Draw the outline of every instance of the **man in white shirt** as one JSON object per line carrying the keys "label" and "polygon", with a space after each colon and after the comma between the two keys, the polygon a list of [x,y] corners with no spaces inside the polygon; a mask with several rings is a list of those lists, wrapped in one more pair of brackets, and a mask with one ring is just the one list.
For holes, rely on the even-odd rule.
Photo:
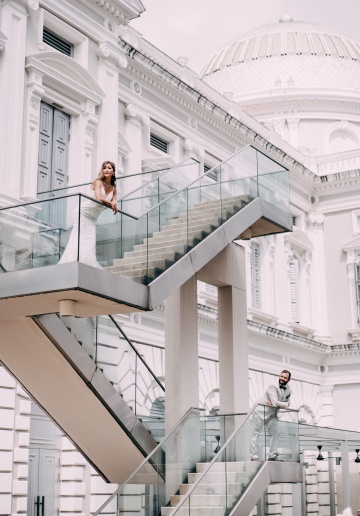
{"label": "man in white shirt", "polygon": [[288,384],[291,377],[291,373],[285,369],[281,373],[277,382],[269,386],[264,395],[257,402],[265,407],[259,406],[258,414],[254,410],[252,422],[253,423],[252,432],[252,438],[250,442],[250,446],[251,460],[259,460],[257,443],[259,436],[263,430],[264,424],[267,431],[270,435],[269,444],[269,456],[268,460],[274,461],[278,460],[277,448],[278,442],[278,411],[282,408],[288,408],[290,405],[291,390]]}

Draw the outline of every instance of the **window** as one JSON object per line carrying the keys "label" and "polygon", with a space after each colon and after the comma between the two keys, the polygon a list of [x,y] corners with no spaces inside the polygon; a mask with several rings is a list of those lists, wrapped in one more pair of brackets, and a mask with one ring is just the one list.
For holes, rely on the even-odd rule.
{"label": "window", "polygon": [[165,153],[168,153],[168,150],[169,142],[152,133],[150,133],[150,145]]}
{"label": "window", "polygon": [[297,258],[293,257],[289,263],[290,275],[290,294],[291,316],[291,321],[299,324],[299,306],[298,302],[299,280],[299,262]]}
{"label": "window", "polygon": [[251,245],[251,287],[252,303],[252,307],[255,308],[261,309],[261,293],[260,270],[260,246],[256,242],[252,242]]}
{"label": "window", "polygon": [[43,29],[43,42],[54,48],[64,54],[71,57],[73,54],[73,44],[62,38],[44,26]]}
{"label": "window", "polygon": [[[214,169],[208,174],[207,175],[207,176],[215,181],[219,180],[218,179],[218,169]],[[212,167],[206,164],[204,164],[204,173],[208,172]]]}

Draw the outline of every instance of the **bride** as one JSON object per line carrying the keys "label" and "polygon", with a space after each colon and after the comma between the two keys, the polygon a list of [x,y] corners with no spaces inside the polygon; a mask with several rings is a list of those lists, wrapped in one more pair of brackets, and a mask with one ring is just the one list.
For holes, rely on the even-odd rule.
{"label": "bride", "polygon": [[[60,264],[69,262],[78,261],[82,262],[94,267],[101,267],[96,258],[96,222],[101,213],[108,205],[112,210],[115,216],[118,211],[115,170],[115,164],[110,161],[105,161],[102,165],[98,176],[92,184],[92,195],[98,202],[94,202],[80,198],[80,214],[79,207],[75,208],[73,219],[73,226],[71,234],[65,250],[59,262]],[[80,236],[78,235],[79,231],[79,217],[80,219]]]}

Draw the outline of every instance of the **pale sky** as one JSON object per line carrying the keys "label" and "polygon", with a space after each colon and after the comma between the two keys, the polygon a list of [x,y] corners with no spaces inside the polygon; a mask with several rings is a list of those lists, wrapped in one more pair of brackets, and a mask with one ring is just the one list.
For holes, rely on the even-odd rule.
{"label": "pale sky", "polygon": [[130,23],[132,27],[142,33],[145,38],[172,58],[185,57],[189,59],[188,66],[198,72],[213,54],[217,50],[224,44],[232,40],[238,35],[255,27],[269,23],[277,22],[286,11],[297,21],[314,22],[328,27],[335,28],[345,35],[360,42],[360,0],[142,0],[146,10],[139,18]]}

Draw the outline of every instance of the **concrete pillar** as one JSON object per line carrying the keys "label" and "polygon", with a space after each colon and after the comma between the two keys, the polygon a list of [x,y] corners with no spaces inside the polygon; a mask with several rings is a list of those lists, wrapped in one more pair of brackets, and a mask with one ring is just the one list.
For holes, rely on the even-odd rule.
{"label": "concrete pillar", "polygon": [[[198,352],[197,299],[197,283],[195,275],[167,299],[165,305],[165,376],[166,386],[165,409],[166,418],[165,429],[167,435],[173,430],[179,421],[191,407],[199,407],[199,375]],[[167,475],[166,498],[166,504],[171,494],[175,492],[186,477],[187,473],[193,470],[195,463],[200,461],[200,436],[199,413],[193,412],[170,437],[165,446]]]}
{"label": "concrete pillar", "polygon": [[220,413],[229,413],[248,412],[249,408],[249,383],[248,360],[247,314],[246,291],[232,286],[218,288],[218,299],[219,363]]}
{"label": "concrete pillar", "polygon": [[178,289],[166,300],[165,307],[165,362],[166,396],[165,406],[166,418],[166,432],[170,431],[190,407],[199,407],[199,377],[198,354],[198,332],[197,309],[197,278],[193,277]]}

